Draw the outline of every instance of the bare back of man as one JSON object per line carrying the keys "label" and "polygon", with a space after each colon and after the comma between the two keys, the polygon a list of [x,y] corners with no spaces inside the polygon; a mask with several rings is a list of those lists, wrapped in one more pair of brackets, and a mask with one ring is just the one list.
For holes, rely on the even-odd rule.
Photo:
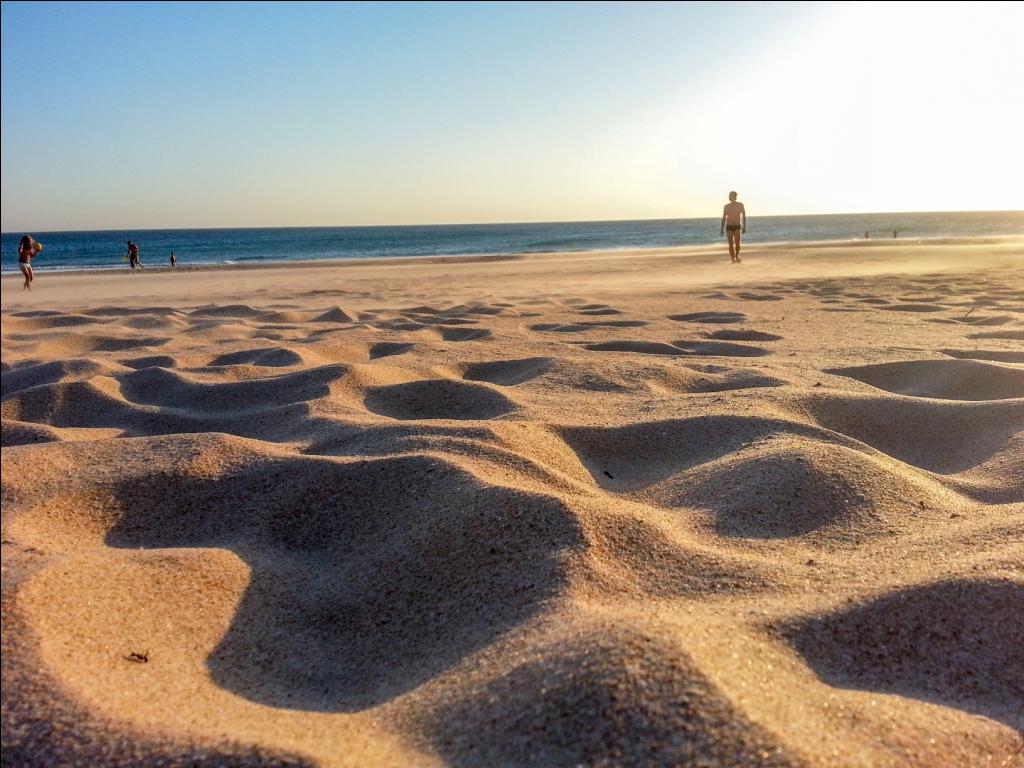
{"label": "bare back of man", "polygon": [[724,206],[721,227],[722,233],[727,235],[731,263],[740,263],[741,234],[745,234],[747,218],[744,205],[736,200],[737,193],[731,191],[729,195],[730,201]]}

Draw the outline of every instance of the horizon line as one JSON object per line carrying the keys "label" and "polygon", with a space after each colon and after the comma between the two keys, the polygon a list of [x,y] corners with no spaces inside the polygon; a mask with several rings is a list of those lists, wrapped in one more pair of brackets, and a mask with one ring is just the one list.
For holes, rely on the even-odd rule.
{"label": "horizon line", "polygon": [[[681,217],[659,218],[551,220],[483,222],[439,223],[369,224],[362,225],[340,224],[258,226],[182,227],[125,227],[94,229],[34,229],[33,231],[50,234],[111,232],[200,231],[264,230],[291,229],[383,229],[425,227],[469,227],[478,226],[487,227],[556,224],[576,224],[619,223],[717,220],[717,216],[705,217]],[[900,215],[945,214],[974,213],[1005,214],[1024,213],[1024,209],[989,210],[985,209],[961,209],[956,210],[894,211],[864,211],[800,214],[769,214],[754,216],[753,219],[819,217],[830,216]],[[16,231],[0,231],[0,235],[15,235]]]}

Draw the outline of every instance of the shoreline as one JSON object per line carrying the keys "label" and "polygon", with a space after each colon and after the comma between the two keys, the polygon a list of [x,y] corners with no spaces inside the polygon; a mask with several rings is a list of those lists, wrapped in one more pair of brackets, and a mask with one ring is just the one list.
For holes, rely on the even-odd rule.
{"label": "shoreline", "polygon": [[[34,266],[35,273],[49,277],[64,275],[97,275],[159,273],[189,273],[211,271],[239,271],[248,270],[329,268],[407,264],[462,264],[528,260],[559,257],[577,257],[587,255],[664,255],[666,251],[676,255],[696,255],[706,251],[719,252],[726,248],[724,241],[674,246],[489,253],[467,254],[449,254],[360,258],[327,258],[321,259],[214,262],[210,263],[149,266],[145,265],[137,272],[123,265],[76,267],[58,267]],[[1024,235],[986,236],[889,239],[859,239],[744,243],[745,251],[803,250],[821,248],[871,248],[921,246],[963,246],[1024,244]],[[0,272],[0,280],[21,278],[20,271],[3,268]]]}
{"label": "shoreline", "polygon": [[537,254],[286,262],[193,268],[157,268],[55,272],[38,271],[32,291],[23,291],[21,275],[4,276],[0,281],[4,318],[20,311],[49,311],[100,305],[137,306],[151,304],[192,307],[207,303],[237,304],[243,295],[262,305],[280,305],[291,300],[370,308],[415,295],[414,304],[454,304],[477,301],[484,296],[513,296],[531,293],[541,284],[550,292],[572,296],[590,293],[610,299],[623,294],[654,297],[706,286],[734,284],[756,288],[781,280],[802,281],[824,278],[849,280],[868,275],[915,275],[983,269],[1012,270],[1024,262],[1024,236],[993,239],[950,239],[931,241],[836,241],[744,247],[742,265],[730,265],[725,245],[609,251],[584,251]]}

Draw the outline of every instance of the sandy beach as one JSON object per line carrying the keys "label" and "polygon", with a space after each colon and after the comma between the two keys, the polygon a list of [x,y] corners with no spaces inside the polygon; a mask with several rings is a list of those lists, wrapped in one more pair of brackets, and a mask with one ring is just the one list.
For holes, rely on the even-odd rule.
{"label": "sandy beach", "polygon": [[1024,240],[992,239],[749,246],[734,266],[722,247],[206,269],[37,275],[31,294],[16,275],[2,278],[3,765],[590,766],[1024,766]]}

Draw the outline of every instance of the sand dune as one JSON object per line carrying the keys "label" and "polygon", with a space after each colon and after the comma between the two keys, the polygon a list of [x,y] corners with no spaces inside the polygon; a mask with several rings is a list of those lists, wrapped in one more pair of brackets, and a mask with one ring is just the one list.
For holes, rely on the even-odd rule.
{"label": "sand dune", "polygon": [[1024,718],[1024,325],[1019,242],[997,241],[921,245],[750,249],[738,271],[701,249],[136,276],[39,276],[31,296],[2,285],[3,739],[5,765],[454,765],[1022,766]]}

